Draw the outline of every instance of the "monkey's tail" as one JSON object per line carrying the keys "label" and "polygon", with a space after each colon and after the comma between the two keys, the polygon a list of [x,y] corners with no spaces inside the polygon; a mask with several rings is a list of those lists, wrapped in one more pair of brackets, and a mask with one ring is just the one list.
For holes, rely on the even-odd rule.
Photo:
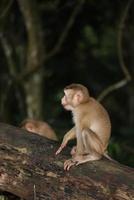
{"label": "monkey's tail", "polygon": [[104,157],[111,161],[115,163],[120,163],[109,156],[107,151],[105,151],[103,155]]}

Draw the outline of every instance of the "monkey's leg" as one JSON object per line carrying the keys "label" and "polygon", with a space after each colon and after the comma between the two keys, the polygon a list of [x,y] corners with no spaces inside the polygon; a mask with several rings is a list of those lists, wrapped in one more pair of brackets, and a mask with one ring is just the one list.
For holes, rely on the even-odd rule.
{"label": "monkey's leg", "polygon": [[90,129],[84,129],[82,132],[82,139],[84,146],[84,151],[82,155],[76,155],[75,160],[77,160],[76,166],[77,165],[90,161],[99,160],[101,158],[104,153],[104,148],[102,143],[100,139],[95,132],[94,132]]}
{"label": "monkey's leg", "polygon": [[85,150],[84,154],[97,155],[103,155],[104,153],[104,147],[100,139],[95,132],[94,132],[90,129],[84,129],[82,132],[82,139],[84,146],[84,150]]}
{"label": "monkey's leg", "polygon": [[103,151],[103,145],[100,140],[99,138],[92,130],[88,129],[84,129],[79,137],[77,137],[77,142],[76,153],[72,155],[72,159],[66,160],[64,163],[64,168],[65,170],[69,170],[73,165],[78,165],[86,162],[91,161],[99,160],[102,156],[104,152]]}
{"label": "monkey's leg", "polygon": [[[90,143],[89,142],[86,137],[86,134],[87,134],[87,137],[89,133],[87,133],[85,134],[84,132],[83,137],[82,139],[81,137],[81,141],[83,144],[78,145],[78,144],[77,142],[77,147],[74,146],[71,151],[72,159],[66,160],[64,163],[64,170],[68,170],[67,171],[73,166],[76,166],[83,163],[90,161],[92,161],[99,160],[102,156],[100,152],[99,152],[101,149],[101,145],[97,148],[92,148],[94,147],[93,145],[89,146]],[[79,147],[80,149],[82,146],[82,150],[78,151]],[[98,145],[98,141],[99,143],[98,139],[96,145]],[[91,139],[95,138],[94,137],[90,136],[92,137]],[[83,152],[83,153],[80,152],[84,151]],[[98,149],[98,153],[97,151]]]}
{"label": "monkey's leg", "polygon": [[70,131],[66,133],[63,139],[62,143],[59,148],[56,152],[56,155],[60,153],[62,150],[67,144],[69,140],[76,138],[75,127],[73,127]]}
{"label": "monkey's leg", "polygon": [[80,164],[85,163],[91,161],[100,160],[102,156],[99,154],[92,154],[90,155],[91,154],[84,156],[84,155],[78,158],[77,159],[76,166]]}
{"label": "monkey's leg", "polygon": [[[103,144],[102,143],[97,135],[92,130],[88,129],[84,129],[81,134],[82,138],[81,136],[81,140],[80,142],[78,137],[78,139],[77,152],[75,156],[73,156],[73,158],[76,162],[77,161],[76,165],[90,161],[99,160],[102,156],[104,152]],[[83,143],[83,147],[82,151],[84,152],[79,151],[79,150],[82,145]]]}

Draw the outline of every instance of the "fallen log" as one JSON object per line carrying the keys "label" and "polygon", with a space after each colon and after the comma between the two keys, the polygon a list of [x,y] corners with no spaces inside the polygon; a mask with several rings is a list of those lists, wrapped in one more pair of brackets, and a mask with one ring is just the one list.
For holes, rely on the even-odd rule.
{"label": "fallen log", "polygon": [[90,162],[80,165],[76,167],[72,167],[68,172],[63,170],[63,162],[71,156],[69,154],[70,148],[63,150],[60,155],[56,156],[55,157],[55,153],[59,145],[58,142],[52,141],[41,136],[37,135],[33,133],[29,133],[25,130],[6,124],[0,122],[0,190],[9,192],[22,198],[26,200],[96,200],[130,200],[134,199],[134,170],[126,166],[108,160],[104,158],[99,161]]}

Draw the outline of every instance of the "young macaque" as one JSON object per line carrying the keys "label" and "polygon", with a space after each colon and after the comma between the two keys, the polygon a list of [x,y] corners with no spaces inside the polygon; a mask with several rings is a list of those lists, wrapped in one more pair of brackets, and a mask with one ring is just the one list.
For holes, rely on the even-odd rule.
{"label": "young macaque", "polygon": [[57,141],[58,139],[55,132],[54,131],[50,126],[51,125],[47,125],[49,124],[45,122],[32,119],[25,119],[25,120],[21,122],[20,127],[27,130],[31,132],[33,132],[40,135],[53,140]]}
{"label": "young macaque", "polygon": [[64,168],[65,170],[69,170],[71,166],[76,165],[90,161],[99,160],[103,156],[110,158],[107,154],[107,148],[111,132],[111,124],[108,113],[107,112],[103,106],[96,100],[89,95],[88,89],[84,86],[80,84],[72,84],[64,88],[64,96],[61,100],[61,103],[65,109],[71,111],[73,115],[73,121],[75,125],[70,131],[66,133],[64,137],[61,145],[58,150],[57,149],[56,155],[60,153],[62,150],[67,144],[69,140],[76,138],[77,142],[76,146],[73,147],[71,151],[72,158],[68,160],[66,160],[64,164]]}

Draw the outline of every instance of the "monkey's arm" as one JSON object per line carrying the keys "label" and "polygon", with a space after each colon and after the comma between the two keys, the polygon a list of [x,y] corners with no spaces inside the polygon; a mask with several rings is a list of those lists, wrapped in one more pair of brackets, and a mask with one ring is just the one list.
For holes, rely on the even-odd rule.
{"label": "monkey's arm", "polygon": [[76,135],[75,128],[74,126],[71,130],[66,133],[61,144],[59,148],[56,152],[56,155],[60,153],[62,150],[67,144],[69,140],[76,138]]}

